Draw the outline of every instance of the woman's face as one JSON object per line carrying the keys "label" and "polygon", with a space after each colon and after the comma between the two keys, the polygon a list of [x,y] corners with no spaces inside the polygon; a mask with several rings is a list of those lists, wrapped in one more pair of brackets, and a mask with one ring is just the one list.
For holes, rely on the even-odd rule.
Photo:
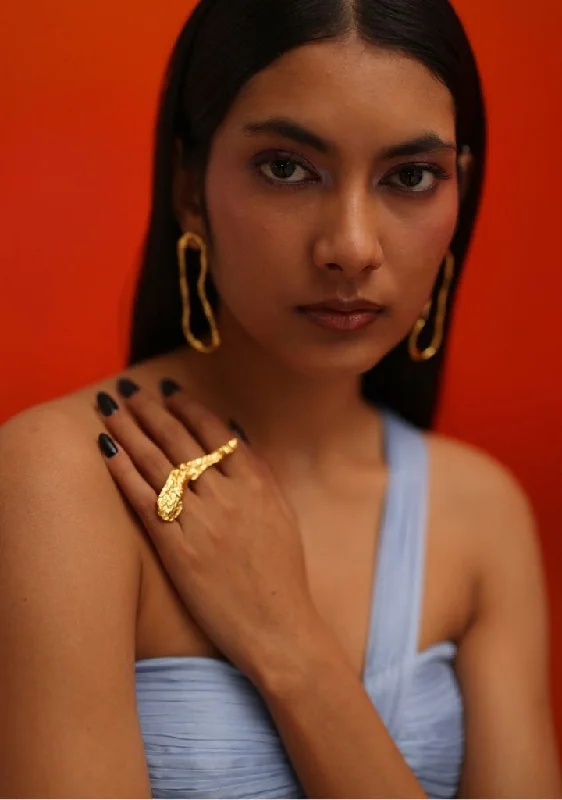
{"label": "woman's face", "polygon": [[[408,334],[427,301],[456,228],[459,199],[454,104],[450,92],[422,64],[410,58],[353,40],[316,43],[289,52],[246,84],[214,138],[206,179],[206,202],[214,242],[209,261],[221,301],[220,324],[239,326],[274,358],[300,373],[322,378],[362,373],[370,369]],[[369,325],[354,331],[337,331],[325,328],[299,308],[337,298],[368,300],[384,308]],[[181,220],[183,227],[206,235],[200,218],[185,210]]]}

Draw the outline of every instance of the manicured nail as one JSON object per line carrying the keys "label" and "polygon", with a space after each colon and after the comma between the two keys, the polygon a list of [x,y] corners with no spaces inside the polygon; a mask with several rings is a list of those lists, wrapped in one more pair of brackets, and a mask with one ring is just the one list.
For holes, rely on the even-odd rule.
{"label": "manicured nail", "polygon": [[241,439],[247,444],[250,444],[247,436],[241,427],[237,423],[232,420],[230,420],[228,424],[230,429]]}
{"label": "manicured nail", "polygon": [[113,398],[108,394],[104,392],[100,392],[97,396],[97,401],[98,407],[102,415],[106,417],[109,417],[117,411],[119,410],[119,406]]}
{"label": "manicured nail", "polygon": [[98,443],[101,451],[104,456],[109,459],[117,455],[119,451],[114,441],[106,434],[101,434],[98,439]]}
{"label": "manicured nail", "polygon": [[131,380],[126,378],[123,378],[117,381],[117,390],[120,395],[126,399],[130,398],[139,391],[140,391],[140,387],[136,383]]}
{"label": "manicured nail", "polygon": [[170,397],[180,391],[181,391],[181,387],[172,379],[165,379],[160,382],[160,389],[165,398]]}

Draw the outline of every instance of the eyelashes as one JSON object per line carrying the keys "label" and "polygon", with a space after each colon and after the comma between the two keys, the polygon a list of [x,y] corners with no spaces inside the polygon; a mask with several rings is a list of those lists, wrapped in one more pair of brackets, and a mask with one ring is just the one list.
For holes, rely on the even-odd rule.
{"label": "eyelashes", "polygon": [[[313,168],[304,161],[294,155],[282,152],[273,152],[261,156],[253,161],[253,166],[259,178],[269,185],[275,188],[302,188],[322,180]],[[414,195],[424,195],[433,193],[438,187],[439,182],[450,180],[454,176],[437,164],[414,162],[401,165],[386,175],[381,182],[381,186],[388,186],[399,194]],[[408,185],[400,184],[400,178],[405,178]],[[266,174],[266,170],[270,171],[270,175]],[[429,186],[426,184],[429,176]],[[393,182],[397,177],[399,182]],[[307,175],[310,179],[302,178]]]}
{"label": "eyelashes", "polygon": [[255,162],[255,166],[267,182],[276,184],[293,185],[301,185],[304,183],[310,183],[316,181],[290,181],[278,176],[268,177],[265,173],[262,167],[269,167],[272,165],[279,167],[281,172],[287,169],[291,172],[291,168],[295,168],[311,175],[315,174],[313,170],[297,159],[293,157],[284,156],[281,154],[265,157]]}
{"label": "eyelashes", "polygon": [[432,179],[429,187],[423,188],[419,188],[420,184],[413,186],[402,188],[398,186],[394,187],[400,191],[408,193],[423,194],[434,191],[437,187],[439,181],[447,180],[452,176],[447,172],[437,165],[430,165],[414,164],[404,167],[400,167],[398,171],[394,172],[390,177],[408,175],[425,174]]}

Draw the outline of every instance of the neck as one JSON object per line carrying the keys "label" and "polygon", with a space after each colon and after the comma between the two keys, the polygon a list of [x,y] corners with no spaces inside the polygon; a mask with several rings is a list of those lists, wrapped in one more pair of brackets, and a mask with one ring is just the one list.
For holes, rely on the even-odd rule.
{"label": "neck", "polygon": [[348,457],[368,457],[370,461],[380,451],[380,426],[376,424],[376,414],[361,395],[361,376],[349,376],[326,379],[316,379],[295,372],[272,358],[232,320],[221,319],[221,347],[211,355],[202,355],[190,350],[187,357],[195,384],[202,389],[203,401],[225,420],[234,420],[246,433],[250,442],[281,467],[286,462],[293,470],[300,464],[303,469],[318,468],[321,462]]}

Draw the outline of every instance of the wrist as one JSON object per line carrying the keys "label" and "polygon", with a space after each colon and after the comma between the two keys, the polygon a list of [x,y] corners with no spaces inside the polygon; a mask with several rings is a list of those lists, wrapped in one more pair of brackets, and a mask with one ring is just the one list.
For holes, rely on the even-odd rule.
{"label": "wrist", "polygon": [[305,616],[283,641],[264,643],[264,650],[254,672],[253,680],[260,693],[267,699],[287,699],[307,691],[307,687],[311,686],[327,663],[334,660],[340,654],[336,642],[315,609]]}

